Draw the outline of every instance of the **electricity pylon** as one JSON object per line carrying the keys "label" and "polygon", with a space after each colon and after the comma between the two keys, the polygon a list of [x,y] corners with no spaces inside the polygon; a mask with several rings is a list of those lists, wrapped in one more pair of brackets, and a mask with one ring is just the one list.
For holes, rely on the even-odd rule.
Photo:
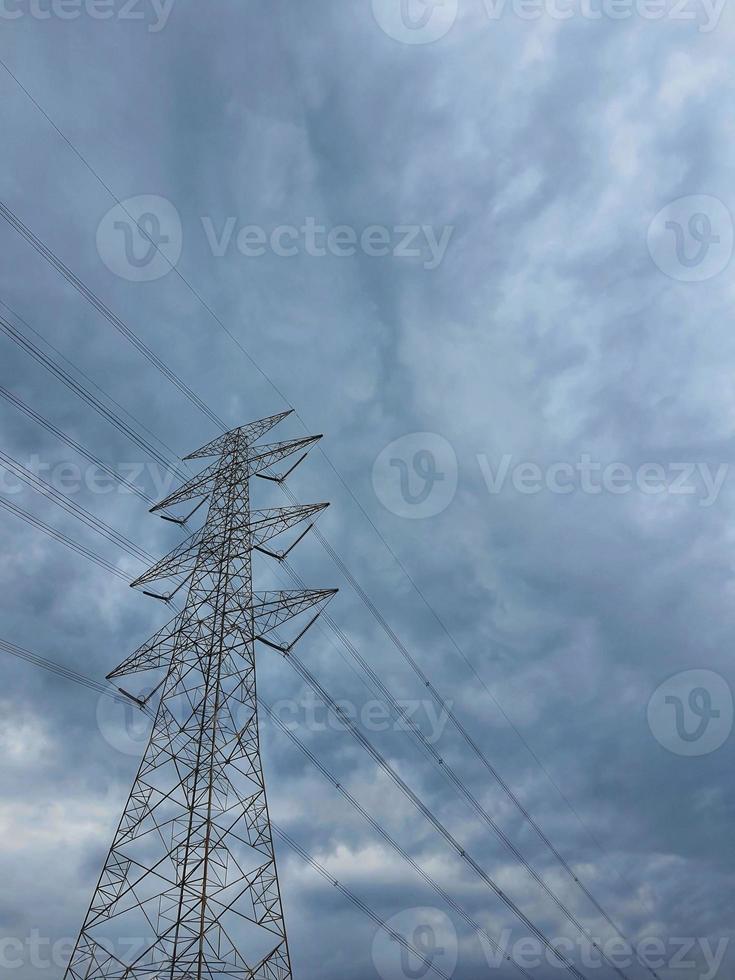
{"label": "electricity pylon", "polygon": [[[284,553],[265,547],[272,538],[315,517],[327,504],[250,511],[250,480],[256,476],[280,482],[299,464],[320,436],[266,445],[257,441],[289,413],[284,413],[232,430],[186,458],[218,458],[151,510],[159,511],[202,498],[191,513],[182,518],[162,515],[183,525],[208,500],[210,509],[203,526],[131,585],[169,582],[162,592],[146,592],[167,602],[188,584],[185,608],[108,676],[112,680],[148,670],[156,683],[146,698],[134,698],[143,710],[157,693],[161,692],[150,739],[69,965],[65,980],[291,980],[292,974],[260,754],[257,711],[255,645],[258,639],[286,653],[313,623],[335,590],[253,593],[251,556],[254,549],[280,561],[311,527],[311,522]],[[296,637],[286,646],[274,631],[292,619]],[[295,463],[280,477],[271,468],[299,454]]]}

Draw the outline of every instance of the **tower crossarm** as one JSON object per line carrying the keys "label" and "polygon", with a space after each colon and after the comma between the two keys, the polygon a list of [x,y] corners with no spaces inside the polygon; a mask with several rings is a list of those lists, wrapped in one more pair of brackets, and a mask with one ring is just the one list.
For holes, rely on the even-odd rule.
{"label": "tower crossarm", "polygon": [[199,497],[207,497],[212,491],[218,473],[219,463],[214,463],[182,485],[179,489],[151,508],[150,512],[155,513],[180,503]]}
{"label": "tower crossarm", "polygon": [[202,528],[190,536],[131,583],[131,588],[136,588],[154,581],[171,578],[182,572],[189,573],[195,566],[204,537],[204,529]]}
{"label": "tower crossarm", "polygon": [[170,664],[173,657],[175,645],[179,635],[179,629],[181,615],[180,613],[143,644],[107,676],[108,681],[135,673],[156,669]]}
{"label": "tower crossarm", "polygon": [[256,547],[264,544],[288,529],[296,526],[304,521],[317,516],[328,507],[328,502],[309,505],[298,505],[293,507],[277,508],[253,512],[251,525],[252,541],[252,546]]}
{"label": "tower crossarm", "polygon": [[249,476],[259,475],[265,470],[288,458],[301,450],[309,451],[323,436],[317,435],[253,448],[248,457]]}
{"label": "tower crossarm", "polygon": [[[233,538],[236,548],[231,557],[242,557],[244,552],[261,546],[274,537],[312,517],[316,516],[329,505],[322,503],[311,505],[302,505],[285,508],[276,508],[253,512],[251,521],[249,525],[234,532]],[[198,560],[202,549],[216,546],[216,542],[207,541],[205,526],[190,536],[131,583],[131,587],[138,588],[151,582],[169,579],[183,573],[187,574],[192,571]]]}
{"label": "tower crossarm", "polygon": [[337,590],[304,590],[302,591],[283,591],[267,592],[254,596],[253,615],[256,633],[256,639],[260,639],[289,620],[308,610],[315,609],[320,612],[331,598],[336,594]]}
{"label": "tower crossarm", "polygon": [[224,434],[208,443],[199,449],[185,457],[186,461],[209,457],[221,456],[235,435],[249,444],[253,444],[281,421],[292,414],[293,410],[287,410],[254,423],[243,426]]}

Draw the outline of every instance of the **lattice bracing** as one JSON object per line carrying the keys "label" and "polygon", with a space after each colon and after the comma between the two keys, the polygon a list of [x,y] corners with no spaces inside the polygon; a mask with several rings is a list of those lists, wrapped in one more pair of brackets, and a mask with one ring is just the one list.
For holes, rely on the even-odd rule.
{"label": "lattice bracing", "polygon": [[256,548],[279,560],[283,554],[263,548],[267,541],[316,518],[325,504],[251,511],[250,478],[312,446],[314,437],[261,446],[255,443],[289,412],[224,433],[189,458],[217,457],[216,461],[157,506],[157,510],[201,496],[209,501],[206,523],[132,584],[182,578],[188,588],[184,609],[109,674],[111,680],[146,671],[159,671],[159,700],[148,744],[65,977],[72,980],[291,980],[291,968],[260,753],[256,688],[256,642],[290,620],[307,619],[296,638],[300,638],[336,590],[253,593],[252,554]]}

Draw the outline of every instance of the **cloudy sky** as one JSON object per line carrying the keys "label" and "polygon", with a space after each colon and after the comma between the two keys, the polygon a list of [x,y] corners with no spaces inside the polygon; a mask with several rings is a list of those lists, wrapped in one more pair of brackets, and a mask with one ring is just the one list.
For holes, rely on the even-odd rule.
{"label": "cloudy sky", "polygon": [[[1,201],[0,316],[170,457],[184,455],[218,434],[214,422],[147,359],[7,221],[11,211],[229,427],[295,406],[282,437],[322,431],[326,440],[291,480],[299,500],[331,500],[320,529],[385,620],[385,630],[313,535],[293,553],[292,563],[309,585],[341,588],[329,614],[487,811],[589,933],[608,945],[616,933],[569,877],[434,703],[400,651],[409,651],[532,817],[624,935],[647,944],[659,977],[729,977],[735,965],[732,734],[735,471],[735,335],[732,330],[733,11],[706,0],[486,0],[322,0],[307,4],[249,0],[87,3],[5,0],[0,5]],[[0,975],[19,980],[62,978],[69,941],[78,931],[145,743],[141,721],[93,691],[0,652]],[[275,725],[263,718],[263,750],[273,819],[338,880],[459,980],[521,974],[489,963],[481,936],[378,836]],[[5,509],[0,509],[2,638],[99,680],[166,620],[165,608]],[[260,691],[295,732],[460,908],[544,979],[565,974],[527,946],[528,932],[325,712],[286,663],[261,652]],[[531,920],[551,938],[564,938],[584,977],[617,975],[592,962],[572,925],[407,734],[386,724],[340,638],[324,623],[301,642],[300,655],[332,695],[350,702],[381,752]],[[304,980],[360,980],[431,976],[283,843],[277,846],[295,977]],[[2,398],[0,449],[155,556],[179,541],[178,529],[148,514],[145,500],[101,481],[93,464]],[[163,468],[28,354],[0,330],[0,385],[157,498],[172,486]],[[144,566],[2,469],[2,498],[84,545],[133,579]],[[161,246],[154,255],[129,220],[132,213]],[[652,975],[637,964],[621,967],[630,980]]]}

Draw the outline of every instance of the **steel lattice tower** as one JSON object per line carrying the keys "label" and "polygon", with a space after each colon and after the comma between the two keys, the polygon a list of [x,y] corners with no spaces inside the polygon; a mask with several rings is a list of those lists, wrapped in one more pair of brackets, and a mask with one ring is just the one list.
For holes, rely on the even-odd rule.
{"label": "steel lattice tower", "polygon": [[[210,501],[205,525],[133,583],[137,587],[156,581],[170,582],[170,594],[146,593],[168,601],[188,584],[185,609],[109,675],[110,680],[149,670],[157,685],[147,699],[135,698],[142,709],[157,692],[161,692],[150,739],[66,973],[66,980],[289,980],[292,976],[261,761],[257,714],[255,646],[257,639],[286,652],[309,628],[335,590],[253,593],[251,555],[255,549],[280,560],[286,555],[264,547],[271,538],[314,517],[326,504],[250,511],[250,480],[255,476],[281,481],[299,464],[318,437],[258,446],[258,441],[289,412],[229,431],[186,459],[217,457],[216,461],[152,509],[156,511],[201,498],[195,509]],[[286,648],[273,631],[296,616],[297,637]],[[301,452],[284,477],[268,473],[271,467]]]}

